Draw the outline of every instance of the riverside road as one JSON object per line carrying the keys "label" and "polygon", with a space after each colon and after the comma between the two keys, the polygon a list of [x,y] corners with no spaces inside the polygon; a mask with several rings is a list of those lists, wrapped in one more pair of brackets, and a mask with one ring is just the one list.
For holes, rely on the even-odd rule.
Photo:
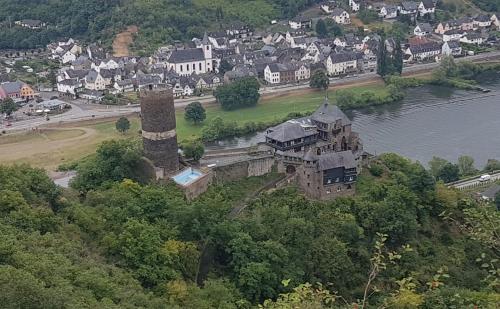
{"label": "riverside road", "polygon": [[[127,106],[105,106],[97,104],[88,104],[83,100],[76,100],[70,102],[72,109],[62,114],[56,115],[52,115],[48,121],[43,117],[28,119],[17,121],[13,121],[10,126],[6,126],[5,122],[0,126],[3,130],[10,131],[27,130],[46,125],[56,125],[60,123],[65,123],[76,122],[86,120],[98,119],[122,116],[139,112],[139,106],[135,105]],[[378,75],[374,72],[371,72],[342,78],[334,78],[330,79],[330,86],[336,86],[360,83],[377,79]],[[285,85],[269,87],[262,87],[260,91],[261,95],[284,93],[297,90],[308,89],[310,85],[306,84],[290,85]],[[456,59],[457,62],[466,61],[480,62],[495,59],[500,59],[500,51],[495,51]],[[403,74],[405,75],[428,71],[438,66],[438,63],[428,63],[424,64],[417,64],[404,67]],[[175,101],[176,108],[182,108],[191,102],[198,101],[205,105],[215,101],[214,96],[205,96],[186,99],[179,99]]]}

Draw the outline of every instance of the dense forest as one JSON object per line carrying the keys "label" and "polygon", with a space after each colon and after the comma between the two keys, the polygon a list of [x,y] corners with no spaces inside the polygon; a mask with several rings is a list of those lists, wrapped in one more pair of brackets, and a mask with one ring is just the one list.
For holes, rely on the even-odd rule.
{"label": "dense forest", "polygon": [[[206,29],[216,30],[222,25],[226,26],[236,22],[242,22],[255,27],[268,24],[271,19],[294,16],[301,10],[319,1],[316,0],[166,0],[90,0],[86,1],[68,0],[0,0],[0,23],[1,27],[0,36],[0,48],[31,48],[43,46],[56,38],[69,36],[86,39],[90,41],[102,40],[109,43],[113,35],[131,25],[136,25],[140,27],[140,32],[137,44],[160,44],[177,40],[190,39],[194,36],[201,36]],[[13,22],[22,19],[39,19],[49,24],[48,29],[32,30],[15,27],[9,28],[9,21]]]}
{"label": "dense forest", "polygon": [[[481,204],[436,182],[433,176],[420,165],[394,154],[384,154],[361,174],[356,197],[338,199],[332,202],[309,201],[292,187],[250,198],[251,192],[269,180],[265,177],[245,179],[239,182],[213,186],[198,199],[188,202],[173,184],[144,183],[136,172],[140,162],[140,148],[128,141],[110,141],[102,144],[95,155],[78,164],[79,175],[72,184],[73,190],[63,190],[55,186],[42,170],[26,166],[0,167],[0,303],[7,308],[251,308],[260,304],[265,308],[352,308],[355,303],[361,308],[493,308],[499,303],[498,266],[500,215],[492,206]],[[237,217],[228,216],[231,209],[246,202],[247,208]]]}

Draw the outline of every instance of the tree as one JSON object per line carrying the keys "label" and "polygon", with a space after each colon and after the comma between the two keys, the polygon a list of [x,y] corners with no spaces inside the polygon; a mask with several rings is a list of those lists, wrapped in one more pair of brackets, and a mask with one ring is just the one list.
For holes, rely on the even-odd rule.
{"label": "tree", "polygon": [[438,179],[443,181],[447,183],[459,180],[459,169],[458,165],[447,162],[439,171],[437,177]]}
{"label": "tree", "polygon": [[396,73],[401,74],[403,69],[403,55],[401,47],[401,44],[399,40],[395,40],[395,47],[392,60],[393,73]]}
{"label": "tree", "polygon": [[142,179],[138,169],[141,157],[141,154],[137,145],[131,141],[125,140],[113,140],[103,142],[96,151],[96,155],[77,165],[77,176],[72,180],[71,185],[74,188],[84,192],[94,189],[100,186],[105,182],[120,181],[126,178],[137,180]]}
{"label": "tree", "polygon": [[319,19],[316,24],[315,29],[316,33],[320,38],[324,38],[328,36],[328,30],[326,24],[323,19]]}
{"label": "tree", "polygon": [[477,170],[475,169],[474,164],[474,160],[472,157],[468,156],[461,156],[458,158],[458,162],[459,172],[461,176],[467,176],[475,174]]}
{"label": "tree", "polygon": [[232,70],[233,68],[233,67],[226,59],[222,59],[219,66],[219,72],[222,76],[223,75],[227,72]]}
{"label": "tree", "polygon": [[484,171],[488,172],[497,171],[495,170],[500,170],[500,161],[495,159],[488,159],[487,162],[486,167],[485,165]]}
{"label": "tree", "polygon": [[197,161],[203,157],[204,151],[204,147],[203,145],[200,141],[196,140],[198,141],[193,141],[183,144],[182,149],[186,158],[191,158],[196,161]]}
{"label": "tree", "polygon": [[433,176],[437,178],[440,172],[444,165],[448,163],[448,161],[444,159],[439,157],[433,156],[433,158],[429,161],[428,165],[429,163],[430,170]]}
{"label": "tree", "polygon": [[494,201],[498,211],[499,209],[500,211],[500,191],[495,194],[495,198]]}
{"label": "tree", "polygon": [[385,36],[381,36],[381,37],[378,49],[377,60],[377,74],[382,77],[386,76],[388,72],[387,55],[387,51],[385,43]]}
{"label": "tree", "polygon": [[13,98],[6,98],[0,102],[0,112],[5,114],[8,116],[10,116],[13,112],[17,111],[19,107],[18,106],[12,99]]}
{"label": "tree", "polygon": [[260,97],[259,90],[260,86],[258,80],[252,77],[246,77],[248,78],[243,78],[232,83],[218,87],[215,92],[215,96],[217,100],[221,105],[222,108],[226,110],[232,110],[244,107],[248,107],[256,105]]}
{"label": "tree", "polygon": [[116,121],[115,126],[116,130],[123,134],[129,130],[130,128],[130,124],[129,120],[125,117],[121,117]]}
{"label": "tree", "polygon": [[196,124],[198,124],[202,122],[206,119],[206,114],[205,110],[201,104],[200,102],[192,102],[187,105],[185,109],[185,114],[184,116],[186,120],[192,122]]}
{"label": "tree", "polygon": [[328,89],[329,83],[329,79],[328,77],[323,70],[319,70],[315,72],[311,78],[310,83],[310,87],[313,88],[325,90]]}

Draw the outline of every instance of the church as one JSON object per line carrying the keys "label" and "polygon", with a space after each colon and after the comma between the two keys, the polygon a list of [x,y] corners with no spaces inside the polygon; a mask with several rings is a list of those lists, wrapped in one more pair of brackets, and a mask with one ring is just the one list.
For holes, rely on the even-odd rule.
{"label": "church", "polygon": [[200,44],[195,48],[173,50],[167,61],[167,68],[182,76],[187,76],[193,74],[202,74],[214,71],[213,63],[212,48],[206,32]]}

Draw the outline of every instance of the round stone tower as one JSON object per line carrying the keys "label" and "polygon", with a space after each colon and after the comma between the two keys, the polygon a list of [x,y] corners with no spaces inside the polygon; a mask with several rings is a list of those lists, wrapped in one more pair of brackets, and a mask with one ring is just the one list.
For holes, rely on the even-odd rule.
{"label": "round stone tower", "polygon": [[156,167],[163,169],[163,174],[167,175],[178,171],[179,167],[178,148],[176,130],[176,124],[174,102],[172,88],[143,90],[140,94],[141,116],[143,145],[145,156],[153,162]]}

